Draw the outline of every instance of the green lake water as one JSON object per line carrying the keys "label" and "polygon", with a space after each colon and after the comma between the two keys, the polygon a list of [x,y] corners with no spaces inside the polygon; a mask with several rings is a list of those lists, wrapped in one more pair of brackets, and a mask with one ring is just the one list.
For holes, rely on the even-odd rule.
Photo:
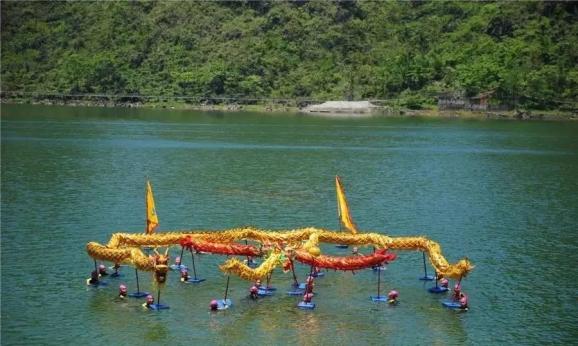
{"label": "green lake water", "polygon": [[[578,342],[578,122],[533,122],[399,118],[339,119],[281,114],[266,114],[2,105],[1,296],[1,344],[59,344],[158,345],[253,344],[353,345],[362,344],[569,344]],[[152,180],[161,231],[181,229],[216,230],[248,225],[269,229],[290,229],[308,226],[337,229],[334,175],[342,176],[353,216],[360,229],[396,236],[426,235],[441,244],[444,256],[452,263],[467,255],[477,267],[462,283],[472,308],[464,314],[442,308],[441,298],[425,291],[431,284],[416,280],[423,272],[420,252],[401,252],[384,273],[383,290],[398,289],[401,303],[394,308],[370,302],[369,296],[375,294],[377,277],[369,270],[353,273],[331,272],[316,281],[316,311],[296,310],[298,299],[283,294],[292,277],[277,269],[272,284],[279,288],[275,296],[254,302],[246,298],[250,284],[232,276],[229,295],[234,307],[223,313],[208,313],[209,300],[223,296],[225,278],[216,267],[226,258],[214,255],[198,256],[198,271],[207,281],[197,286],[181,284],[172,272],[160,299],[172,309],[160,312],[144,311],[137,300],[120,301],[115,298],[120,282],[136,288],[132,269],[123,267],[123,278],[109,280],[109,287],[95,290],[84,285],[93,265],[84,248],[88,241],[106,242],[115,231],[144,232],[144,183],[147,176]],[[151,274],[140,273],[141,286],[152,291]],[[339,250],[329,244],[321,249],[325,254],[348,254],[349,250]],[[303,279],[307,268],[298,266],[298,276]]]}

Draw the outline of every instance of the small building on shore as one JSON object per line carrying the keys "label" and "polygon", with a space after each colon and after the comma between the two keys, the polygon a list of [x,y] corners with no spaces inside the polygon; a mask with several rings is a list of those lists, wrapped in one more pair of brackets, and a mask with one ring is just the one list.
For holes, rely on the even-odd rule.
{"label": "small building on shore", "polygon": [[495,94],[495,90],[491,90],[482,92],[475,96],[471,97],[466,97],[463,91],[443,93],[437,96],[438,104],[438,108],[441,110],[464,110],[487,111],[496,108],[503,109],[504,105],[492,105],[490,102]]}

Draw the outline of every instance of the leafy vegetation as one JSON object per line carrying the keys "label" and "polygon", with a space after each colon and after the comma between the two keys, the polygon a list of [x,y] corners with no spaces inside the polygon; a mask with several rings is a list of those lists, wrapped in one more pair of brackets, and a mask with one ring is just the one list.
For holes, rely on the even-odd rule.
{"label": "leafy vegetation", "polygon": [[400,99],[412,108],[435,102],[434,94],[458,91],[471,95],[490,90],[503,102],[515,101],[531,108],[558,108],[569,102],[574,104],[578,98],[578,2],[332,2],[310,1],[278,2],[271,1],[199,2],[19,2],[2,3],[1,87],[3,91],[51,92],[69,94],[99,93],[107,94],[217,97],[341,99]]}

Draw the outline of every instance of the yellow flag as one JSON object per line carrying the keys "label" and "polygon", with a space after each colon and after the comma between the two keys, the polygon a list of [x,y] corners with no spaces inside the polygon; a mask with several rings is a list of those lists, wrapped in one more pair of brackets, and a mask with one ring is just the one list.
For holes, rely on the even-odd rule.
{"label": "yellow flag", "polygon": [[335,181],[336,182],[337,202],[339,219],[342,226],[353,234],[357,234],[358,233],[356,225],[351,217],[344,190],[339,177],[337,175]]}
{"label": "yellow flag", "polygon": [[146,188],[146,217],[147,215],[146,222],[146,234],[152,234],[159,225],[159,221],[156,212],[152,188],[149,181],[147,179]]}

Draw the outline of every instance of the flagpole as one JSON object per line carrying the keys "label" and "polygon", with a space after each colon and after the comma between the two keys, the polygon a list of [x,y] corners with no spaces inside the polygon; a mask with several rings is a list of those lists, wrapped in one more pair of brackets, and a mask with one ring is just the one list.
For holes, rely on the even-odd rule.
{"label": "flagpole", "polygon": [[[145,234],[148,234],[148,219],[147,206],[148,208],[147,201],[147,189],[148,175],[146,175],[145,178],[146,179],[145,184]],[[135,267],[135,272],[137,287],[137,294],[140,294],[140,287],[139,283],[138,270],[136,266]]]}

